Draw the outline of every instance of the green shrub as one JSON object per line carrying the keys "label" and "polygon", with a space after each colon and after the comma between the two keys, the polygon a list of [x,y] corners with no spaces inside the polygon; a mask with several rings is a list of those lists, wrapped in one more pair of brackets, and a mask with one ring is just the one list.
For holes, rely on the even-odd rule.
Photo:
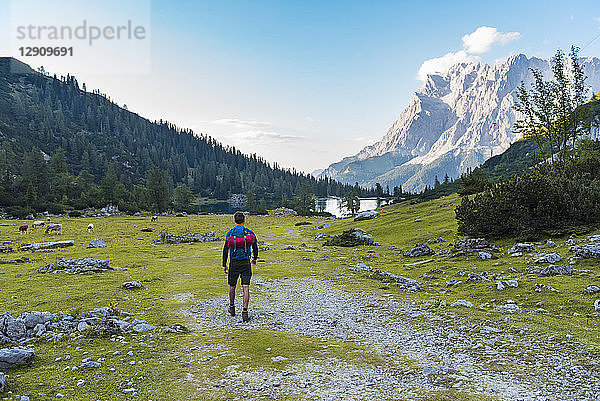
{"label": "green shrub", "polygon": [[464,196],[456,211],[459,233],[471,236],[498,237],[515,236],[527,239],[536,238],[543,234],[570,231],[577,227],[594,226],[600,222],[600,156],[581,157],[576,162],[560,171],[544,167],[540,167],[519,177],[514,177],[500,182],[474,196]]}

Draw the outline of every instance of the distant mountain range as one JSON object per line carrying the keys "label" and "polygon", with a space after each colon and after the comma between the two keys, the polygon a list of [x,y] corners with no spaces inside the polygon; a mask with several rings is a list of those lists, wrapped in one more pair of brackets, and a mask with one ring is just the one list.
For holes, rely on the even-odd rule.
{"label": "distant mountain range", "polygon": [[[413,96],[410,102],[380,141],[363,149],[359,153],[332,164],[326,170],[314,172],[320,177],[329,177],[343,182],[371,186],[378,182],[385,186],[402,185],[404,190],[413,191],[422,189],[427,185],[433,185],[436,175],[441,180],[447,174],[453,178],[482,163],[494,155],[501,154],[520,137],[512,130],[516,117],[513,109],[516,99],[515,90],[523,80],[527,85],[532,80],[530,68],[540,69],[548,79],[551,74],[551,60],[525,56],[521,54],[509,57],[505,62],[498,64],[462,63],[454,65],[444,74],[428,75],[423,85]],[[580,59],[587,76],[587,84],[591,87],[590,96],[600,90],[600,58],[590,57]]]}

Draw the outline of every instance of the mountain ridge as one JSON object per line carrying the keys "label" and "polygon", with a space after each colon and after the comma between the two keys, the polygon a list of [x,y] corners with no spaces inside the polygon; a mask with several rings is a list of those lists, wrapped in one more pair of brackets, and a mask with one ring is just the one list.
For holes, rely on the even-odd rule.
{"label": "mountain ridge", "polygon": [[[512,130],[516,117],[513,107],[515,100],[515,90],[522,81],[531,82],[530,68],[540,69],[548,79],[550,72],[550,59],[541,59],[520,54],[508,57],[504,62],[496,64],[478,63],[461,63],[453,65],[446,73],[428,75],[421,88],[414,93],[408,105],[393,123],[381,140],[364,148],[359,152],[331,165],[320,174],[344,182],[372,186],[377,182],[391,187],[402,185],[405,190],[420,190],[434,182],[435,176],[442,177],[446,174],[454,178],[470,169],[479,165],[492,156],[503,152],[519,138]],[[580,59],[588,77],[588,82],[594,92],[600,90],[600,60],[594,56]],[[360,175],[364,165],[370,163],[370,159],[383,157],[387,162],[387,166]]]}

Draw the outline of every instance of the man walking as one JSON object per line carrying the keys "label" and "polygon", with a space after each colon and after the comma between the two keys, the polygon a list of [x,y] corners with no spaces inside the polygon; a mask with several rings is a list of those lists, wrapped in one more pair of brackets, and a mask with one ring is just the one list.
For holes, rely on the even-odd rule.
{"label": "man walking", "polygon": [[[245,220],[245,215],[239,211],[234,214],[235,227],[227,232],[223,252],[223,267],[226,274],[228,273],[229,295],[230,302],[229,311],[230,315],[235,317],[235,290],[238,279],[241,275],[241,280],[243,292],[243,302],[242,319],[245,323],[249,321],[248,309],[249,299],[249,286],[252,273],[251,269],[251,265],[255,265],[258,257],[258,248],[255,234],[249,229],[244,226]],[[228,255],[230,259],[229,270],[228,272],[227,261]],[[252,251],[252,261],[250,259]]]}

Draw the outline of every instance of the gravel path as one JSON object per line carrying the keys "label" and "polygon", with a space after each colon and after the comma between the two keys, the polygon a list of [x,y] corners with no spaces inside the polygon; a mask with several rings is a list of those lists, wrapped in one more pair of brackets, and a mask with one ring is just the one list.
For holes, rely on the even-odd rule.
{"label": "gravel path", "polygon": [[305,362],[287,365],[286,371],[252,369],[249,373],[235,365],[223,372],[223,380],[217,385],[232,394],[279,397],[332,400],[363,399],[413,399],[417,396],[449,388],[493,396],[509,400],[600,400],[599,369],[589,370],[574,363],[573,355],[551,349],[525,333],[506,332],[499,328],[457,320],[451,308],[439,308],[429,311],[396,300],[392,297],[369,293],[352,293],[337,289],[332,285],[316,279],[297,280],[293,279],[271,280],[253,277],[250,324],[241,324],[239,316],[232,318],[226,313],[227,301],[225,297],[201,300],[187,312],[194,322],[194,329],[200,331],[225,328],[242,331],[250,329],[273,329],[305,336],[352,341],[366,346],[387,361],[383,367],[352,363],[351,358],[310,359]]}

